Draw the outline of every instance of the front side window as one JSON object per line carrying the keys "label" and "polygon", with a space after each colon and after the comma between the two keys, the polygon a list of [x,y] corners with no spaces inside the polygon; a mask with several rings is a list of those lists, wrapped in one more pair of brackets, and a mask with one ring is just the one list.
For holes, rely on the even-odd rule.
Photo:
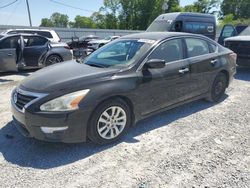
{"label": "front side window", "polygon": [[174,40],[167,41],[161,44],[153,51],[149,57],[149,61],[151,59],[158,59],[165,60],[166,63],[176,61],[183,59],[183,55],[182,40],[180,39],[172,39]]}
{"label": "front side window", "polygon": [[4,49],[17,48],[19,44],[20,40],[20,37],[18,36],[12,36],[14,37],[9,37],[5,39],[3,39],[0,43],[0,49]]}
{"label": "front side window", "polygon": [[126,67],[138,61],[142,56],[146,54],[155,41],[153,40],[141,39],[137,39],[139,40],[133,39],[135,40],[122,40],[108,44],[91,54],[84,62],[86,64],[94,66],[103,67]]}
{"label": "front side window", "polygon": [[187,53],[188,57],[192,57],[208,54],[210,53],[208,44],[205,40],[192,38],[187,38],[189,39],[185,39],[187,47]]}

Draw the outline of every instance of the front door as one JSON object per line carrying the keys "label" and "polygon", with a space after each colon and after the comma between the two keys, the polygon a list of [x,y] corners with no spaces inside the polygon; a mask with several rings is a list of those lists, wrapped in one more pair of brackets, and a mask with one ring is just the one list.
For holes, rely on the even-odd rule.
{"label": "front door", "polygon": [[23,38],[25,45],[23,52],[23,58],[26,66],[33,67],[35,67],[39,65],[39,63],[44,55],[46,54],[49,49],[48,44],[49,40],[45,38],[40,36],[23,36]]}
{"label": "front door", "polygon": [[20,40],[20,36],[10,36],[12,37],[8,37],[2,40],[1,39],[0,46],[0,72],[9,71],[17,71],[17,58],[18,48]]}
{"label": "front door", "polygon": [[224,45],[224,40],[229,37],[236,36],[237,34],[237,32],[234,26],[229,24],[225,25],[222,29],[222,30],[218,39],[218,43],[222,45]]}
{"label": "front door", "polygon": [[153,112],[183,101],[187,99],[187,95],[190,91],[189,90],[189,82],[190,78],[189,67],[188,61],[184,60],[184,56],[183,43],[182,39],[173,39],[162,43],[155,49],[147,59],[147,60],[154,59],[158,59],[165,60],[166,64],[165,68],[153,69],[149,69],[144,66],[140,72],[139,71],[141,82],[139,88],[141,94],[139,100],[141,101],[139,105],[144,114],[141,115],[146,115]]}

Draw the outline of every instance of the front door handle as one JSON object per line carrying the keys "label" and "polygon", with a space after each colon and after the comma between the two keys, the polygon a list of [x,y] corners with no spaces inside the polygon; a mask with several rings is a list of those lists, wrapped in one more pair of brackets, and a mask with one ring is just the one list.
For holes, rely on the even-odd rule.
{"label": "front door handle", "polygon": [[10,53],[6,55],[11,56],[14,54]]}
{"label": "front door handle", "polygon": [[214,65],[219,61],[216,59],[212,60],[209,62],[213,65]]}
{"label": "front door handle", "polygon": [[184,74],[188,72],[189,72],[189,68],[183,68],[185,69],[180,69],[179,72],[180,74]]}

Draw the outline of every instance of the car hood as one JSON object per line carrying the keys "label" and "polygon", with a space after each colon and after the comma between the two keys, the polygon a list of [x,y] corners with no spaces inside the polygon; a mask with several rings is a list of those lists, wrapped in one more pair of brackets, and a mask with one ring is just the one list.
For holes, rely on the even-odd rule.
{"label": "car hood", "polygon": [[236,36],[234,37],[230,37],[225,39],[225,41],[250,41],[250,36]]}
{"label": "car hood", "polygon": [[20,87],[26,90],[36,92],[46,93],[50,93],[54,91],[60,90],[79,89],[77,88],[84,89],[83,86],[99,81],[104,80],[111,77],[120,70],[116,69],[106,68],[100,68],[89,66],[90,65],[81,64],[73,60],[74,61],[66,61],[66,62],[50,66],[42,69],[34,73],[25,79],[21,82]]}
{"label": "car hood", "polygon": [[98,44],[103,43],[108,43],[110,41],[108,40],[92,40],[94,41],[90,41],[89,44],[93,44],[98,43]]}

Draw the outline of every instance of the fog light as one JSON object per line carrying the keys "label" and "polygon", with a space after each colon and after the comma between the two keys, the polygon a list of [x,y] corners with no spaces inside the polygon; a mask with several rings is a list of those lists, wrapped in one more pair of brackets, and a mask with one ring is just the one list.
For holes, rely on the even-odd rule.
{"label": "fog light", "polygon": [[56,131],[63,131],[68,129],[68,127],[41,127],[42,132],[48,134],[50,134]]}

